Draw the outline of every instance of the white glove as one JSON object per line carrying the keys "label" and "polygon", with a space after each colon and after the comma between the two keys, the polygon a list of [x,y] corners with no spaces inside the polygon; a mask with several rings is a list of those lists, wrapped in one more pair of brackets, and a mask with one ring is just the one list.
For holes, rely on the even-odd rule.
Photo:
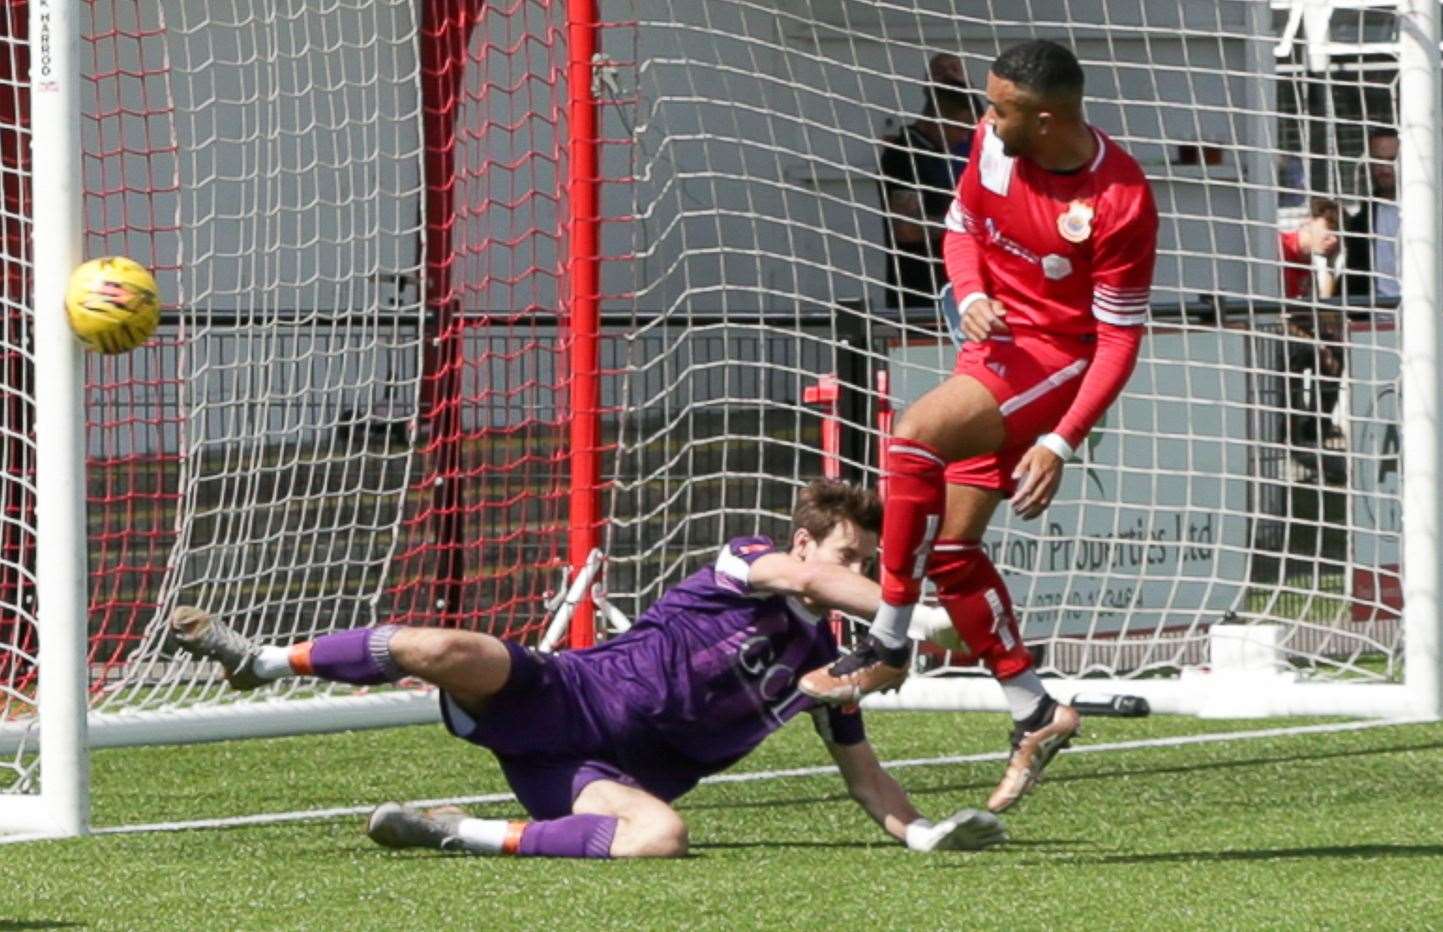
{"label": "white glove", "polygon": [[968,653],[968,649],[958,635],[947,612],[942,607],[919,604],[914,607],[907,635],[914,640],[930,642],[946,650]]}
{"label": "white glove", "polygon": [[918,819],[907,826],[905,832],[905,844],[911,851],[926,852],[949,850],[981,850],[1008,840],[1002,821],[991,813],[972,809],[962,809],[940,823],[934,824],[925,819]]}

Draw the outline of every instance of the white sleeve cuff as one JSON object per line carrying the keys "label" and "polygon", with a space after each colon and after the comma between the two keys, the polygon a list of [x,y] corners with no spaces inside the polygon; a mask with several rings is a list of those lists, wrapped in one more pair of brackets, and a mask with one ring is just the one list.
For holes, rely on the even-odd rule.
{"label": "white sleeve cuff", "polygon": [[1048,433],[1038,438],[1036,443],[1052,451],[1065,462],[1071,460],[1074,454],[1074,450],[1061,435],[1054,433]]}
{"label": "white sleeve cuff", "polygon": [[744,560],[732,552],[730,544],[726,544],[721,549],[714,566],[715,572],[724,575],[744,587],[749,584],[749,575],[750,565]]}
{"label": "white sleeve cuff", "polygon": [[918,818],[906,826],[904,832],[904,844],[912,851],[931,851],[935,841],[934,837],[935,829],[933,823],[924,818]]}

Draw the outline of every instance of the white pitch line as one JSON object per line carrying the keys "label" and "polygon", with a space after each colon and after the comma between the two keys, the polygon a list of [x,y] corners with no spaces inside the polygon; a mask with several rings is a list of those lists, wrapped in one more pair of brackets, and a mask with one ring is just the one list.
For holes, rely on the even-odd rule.
{"label": "white pitch line", "polygon": [[[1078,746],[1070,749],[1068,755],[1151,749],[1263,738],[1350,732],[1392,726],[1425,723],[1429,720],[1374,720],[1147,739]],[[92,835],[112,835],[151,832],[215,829],[336,819],[368,814],[375,806],[367,805],[222,818],[101,827],[92,829]],[[725,784],[828,775],[839,772],[835,765],[816,766],[741,773],[723,773],[703,779],[702,784]],[[986,752],[977,754],[905,759],[883,762],[885,769],[938,766],[1005,760],[1009,752]],[[515,795],[508,793],[490,794],[411,801],[417,806],[493,804],[514,801]],[[32,835],[0,837],[0,845],[41,839],[46,836]]]}

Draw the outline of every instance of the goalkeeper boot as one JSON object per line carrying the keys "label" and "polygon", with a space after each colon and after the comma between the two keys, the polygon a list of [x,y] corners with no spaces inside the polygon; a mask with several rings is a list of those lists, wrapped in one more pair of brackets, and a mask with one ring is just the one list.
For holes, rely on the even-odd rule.
{"label": "goalkeeper boot", "polygon": [[1080,731],[1081,716],[1072,707],[1048,698],[1042,707],[1027,721],[1019,723],[1014,727],[1012,739],[1013,750],[1008,760],[1003,778],[988,800],[987,808],[994,813],[1006,810],[1035,788],[1041,779],[1042,772],[1057,753],[1069,745],[1072,737]]}
{"label": "goalkeeper boot", "polygon": [[418,847],[446,851],[464,852],[468,850],[458,831],[461,821],[466,817],[464,811],[454,806],[441,807],[423,812],[412,807],[394,802],[386,802],[376,808],[368,820],[366,833],[375,843],[389,848],[400,849]]}
{"label": "goalkeeper boot", "polygon": [[226,673],[226,679],[231,688],[238,690],[252,690],[267,683],[255,674],[255,664],[260,648],[254,641],[212,617],[209,613],[195,606],[178,606],[171,615],[170,624],[178,643],[189,652],[199,657],[219,662]]}
{"label": "goalkeeper boot", "polygon": [[853,705],[870,693],[898,688],[908,675],[911,656],[910,644],[897,649],[889,648],[868,634],[852,653],[839,659],[826,668],[819,668],[804,675],[798,682],[799,691],[820,702],[836,705]]}

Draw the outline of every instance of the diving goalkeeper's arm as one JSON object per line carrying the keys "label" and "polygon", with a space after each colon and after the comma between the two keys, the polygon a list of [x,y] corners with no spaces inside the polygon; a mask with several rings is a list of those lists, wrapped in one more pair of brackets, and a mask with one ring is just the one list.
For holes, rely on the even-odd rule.
{"label": "diving goalkeeper's arm", "polygon": [[[936,824],[920,815],[901,786],[882,767],[869,743],[865,740],[850,744],[842,744],[827,740],[827,746],[845,781],[850,795],[886,831],[913,851],[926,852],[946,850],[979,850],[1005,841],[1007,837],[1003,823],[992,813],[972,809],[962,809]],[[819,709],[815,714],[819,731],[823,730],[826,711]]]}

